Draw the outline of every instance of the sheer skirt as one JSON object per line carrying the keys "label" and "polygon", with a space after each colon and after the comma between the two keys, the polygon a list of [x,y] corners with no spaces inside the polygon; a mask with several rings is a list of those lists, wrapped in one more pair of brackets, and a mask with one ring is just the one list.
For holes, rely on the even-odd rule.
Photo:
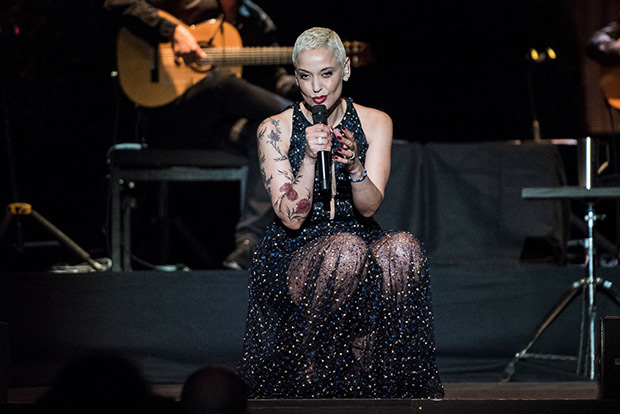
{"label": "sheer skirt", "polygon": [[352,233],[340,232],[319,238],[299,249],[293,256],[288,268],[286,283],[289,297],[299,312],[296,318],[296,329],[293,333],[296,355],[300,362],[297,379],[300,387],[300,396],[331,396],[342,393],[342,383],[355,383],[359,389],[353,389],[353,395],[400,397],[407,395],[414,397],[441,396],[442,391],[425,389],[433,385],[403,382],[403,378],[411,377],[411,373],[434,368],[413,366],[419,362],[416,356],[434,351],[434,344],[425,338],[411,336],[411,325],[419,323],[422,330],[431,329],[430,300],[427,278],[426,257],[419,241],[408,232],[386,232],[379,238],[367,244],[361,236]]}

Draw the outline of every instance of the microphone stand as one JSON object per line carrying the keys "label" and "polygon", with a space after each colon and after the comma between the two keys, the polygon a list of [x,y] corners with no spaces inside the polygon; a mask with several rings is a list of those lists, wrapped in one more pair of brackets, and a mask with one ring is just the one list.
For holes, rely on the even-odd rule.
{"label": "microphone stand", "polygon": [[528,57],[527,84],[528,96],[532,121],[532,138],[537,142],[541,141],[540,123],[538,119],[537,114],[534,93],[534,83],[533,79],[534,73],[538,65],[549,60],[555,60],[556,56],[554,50],[548,47],[545,51],[539,53],[535,48],[530,49]]}
{"label": "microphone stand", "polygon": [[[5,83],[9,73],[8,66],[8,59],[2,59],[0,66],[0,83],[1,111],[3,122],[3,127],[2,131],[7,159],[7,170],[9,185],[9,199],[10,203],[17,203],[19,198],[13,149],[13,145],[7,100],[7,96],[8,92]],[[8,47],[9,37],[17,36],[19,32],[19,26],[14,22],[10,22],[4,26],[0,20],[0,56],[8,57],[12,55]],[[15,217],[16,233],[16,244],[17,250],[21,255],[24,251],[24,242],[21,218]],[[9,215],[5,216],[0,224],[0,241],[9,224]]]}
{"label": "microphone stand", "polygon": [[[1,241],[10,224],[14,222],[16,226],[16,251],[21,255],[25,254],[25,245],[24,241],[21,216],[26,215],[30,216],[51,233],[63,244],[84,261],[96,272],[104,272],[108,270],[110,265],[106,259],[94,259],[84,250],[60,230],[36,211],[28,204],[19,202],[19,198],[12,139],[7,100],[8,91],[5,82],[9,74],[7,59],[3,59],[0,65],[0,79],[1,113],[4,121],[2,130],[5,143],[10,191],[10,200],[5,214],[0,222],[0,241]],[[5,41],[10,36],[14,37],[18,35],[20,30],[16,22],[11,21],[5,26],[0,18],[0,52],[0,56],[12,56]]]}

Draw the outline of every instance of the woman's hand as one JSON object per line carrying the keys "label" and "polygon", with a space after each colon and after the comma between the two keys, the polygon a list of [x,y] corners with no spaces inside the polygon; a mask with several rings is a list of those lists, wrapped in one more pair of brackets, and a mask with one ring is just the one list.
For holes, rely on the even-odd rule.
{"label": "woman's hand", "polygon": [[316,124],[306,128],[306,156],[313,160],[317,160],[317,155],[319,151],[331,151],[332,145],[332,128],[323,124]]}
{"label": "woman's hand", "polygon": [[345,127],[341,129],[333,129],[334,135],[342,145],[342,147],[337,148],[337,153],[334,157],[335,160],[345,165],[346,170],[350,173],[359,170],[361,166],[361,160],[360,162],[355,138],[352,132]]}

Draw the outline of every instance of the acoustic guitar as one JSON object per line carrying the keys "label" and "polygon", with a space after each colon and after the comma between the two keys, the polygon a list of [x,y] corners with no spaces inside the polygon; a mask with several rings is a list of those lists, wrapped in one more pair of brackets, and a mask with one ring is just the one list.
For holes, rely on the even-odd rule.
{"label": "acoustic guitar", "polygon": [[603,72],[599,81],[600,87],[607,102],[610,106],[616,109],[620,110],[620,67],[606,67]]}
{"label": "acoustic guitar", "polygon": [[[614,108],[620,110],[620,66],[605,66],[599,81],[599,85],[606,100],[609,105]],[[618,39],[618,43],[620,43],[620,39]]]}
{"label": "acoustic guitar", "polygon": [[[168,104],[205,77],[212,70],[225,70],[238,77],[242,75],[242,67],[248,65],[280,65],[292,63],[292,47],[243,47],[241,37],[234,26],[219,19],[212,19],[196,25],[188,26],[164,11],[160,11],[160,16],[181,25],[185,26],[194,36],[205,53],[206,57],[190,65],[176,62],[171,42],[152,45],[123,27],[119,32],[117,42],[117,63],[121,88],[130,100],[143,107],[155,107]],[[372,59],[369,45],[362,42],[345,42],[345,47],[350,58],[352,66],[357,67],[368,64]]]}

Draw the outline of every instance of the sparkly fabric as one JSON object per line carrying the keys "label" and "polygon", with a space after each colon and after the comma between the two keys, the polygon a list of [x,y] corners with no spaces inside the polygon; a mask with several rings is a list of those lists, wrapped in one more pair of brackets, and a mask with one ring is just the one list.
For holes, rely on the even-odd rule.
{"label": "sparkly fabric", "polygon": [[[425,253],[419,242],[408,232],[383,231],[374,219],[367,219],[356,213],[352,205],[351,184],[344,169],[336,165],[337,188],[336,215],[332,221],[319,198],[319,182],[315,177],[314,198],[311,214],[299,231],[288,230],[277,218],[267,229],[265,237],[257,247],[250,270],[249,305],[243,357],[239,365],[239,373],[249,386],[251,398],[442,398],[443,389],[436,367],[429,273]],[[305,152],[305,128],[311,124],[295,103],[289,157],[294,173],[298,171]],[[342,122],[356,137],[360,158],[364,162],[368,145],[357,114],[350,99]]]}

